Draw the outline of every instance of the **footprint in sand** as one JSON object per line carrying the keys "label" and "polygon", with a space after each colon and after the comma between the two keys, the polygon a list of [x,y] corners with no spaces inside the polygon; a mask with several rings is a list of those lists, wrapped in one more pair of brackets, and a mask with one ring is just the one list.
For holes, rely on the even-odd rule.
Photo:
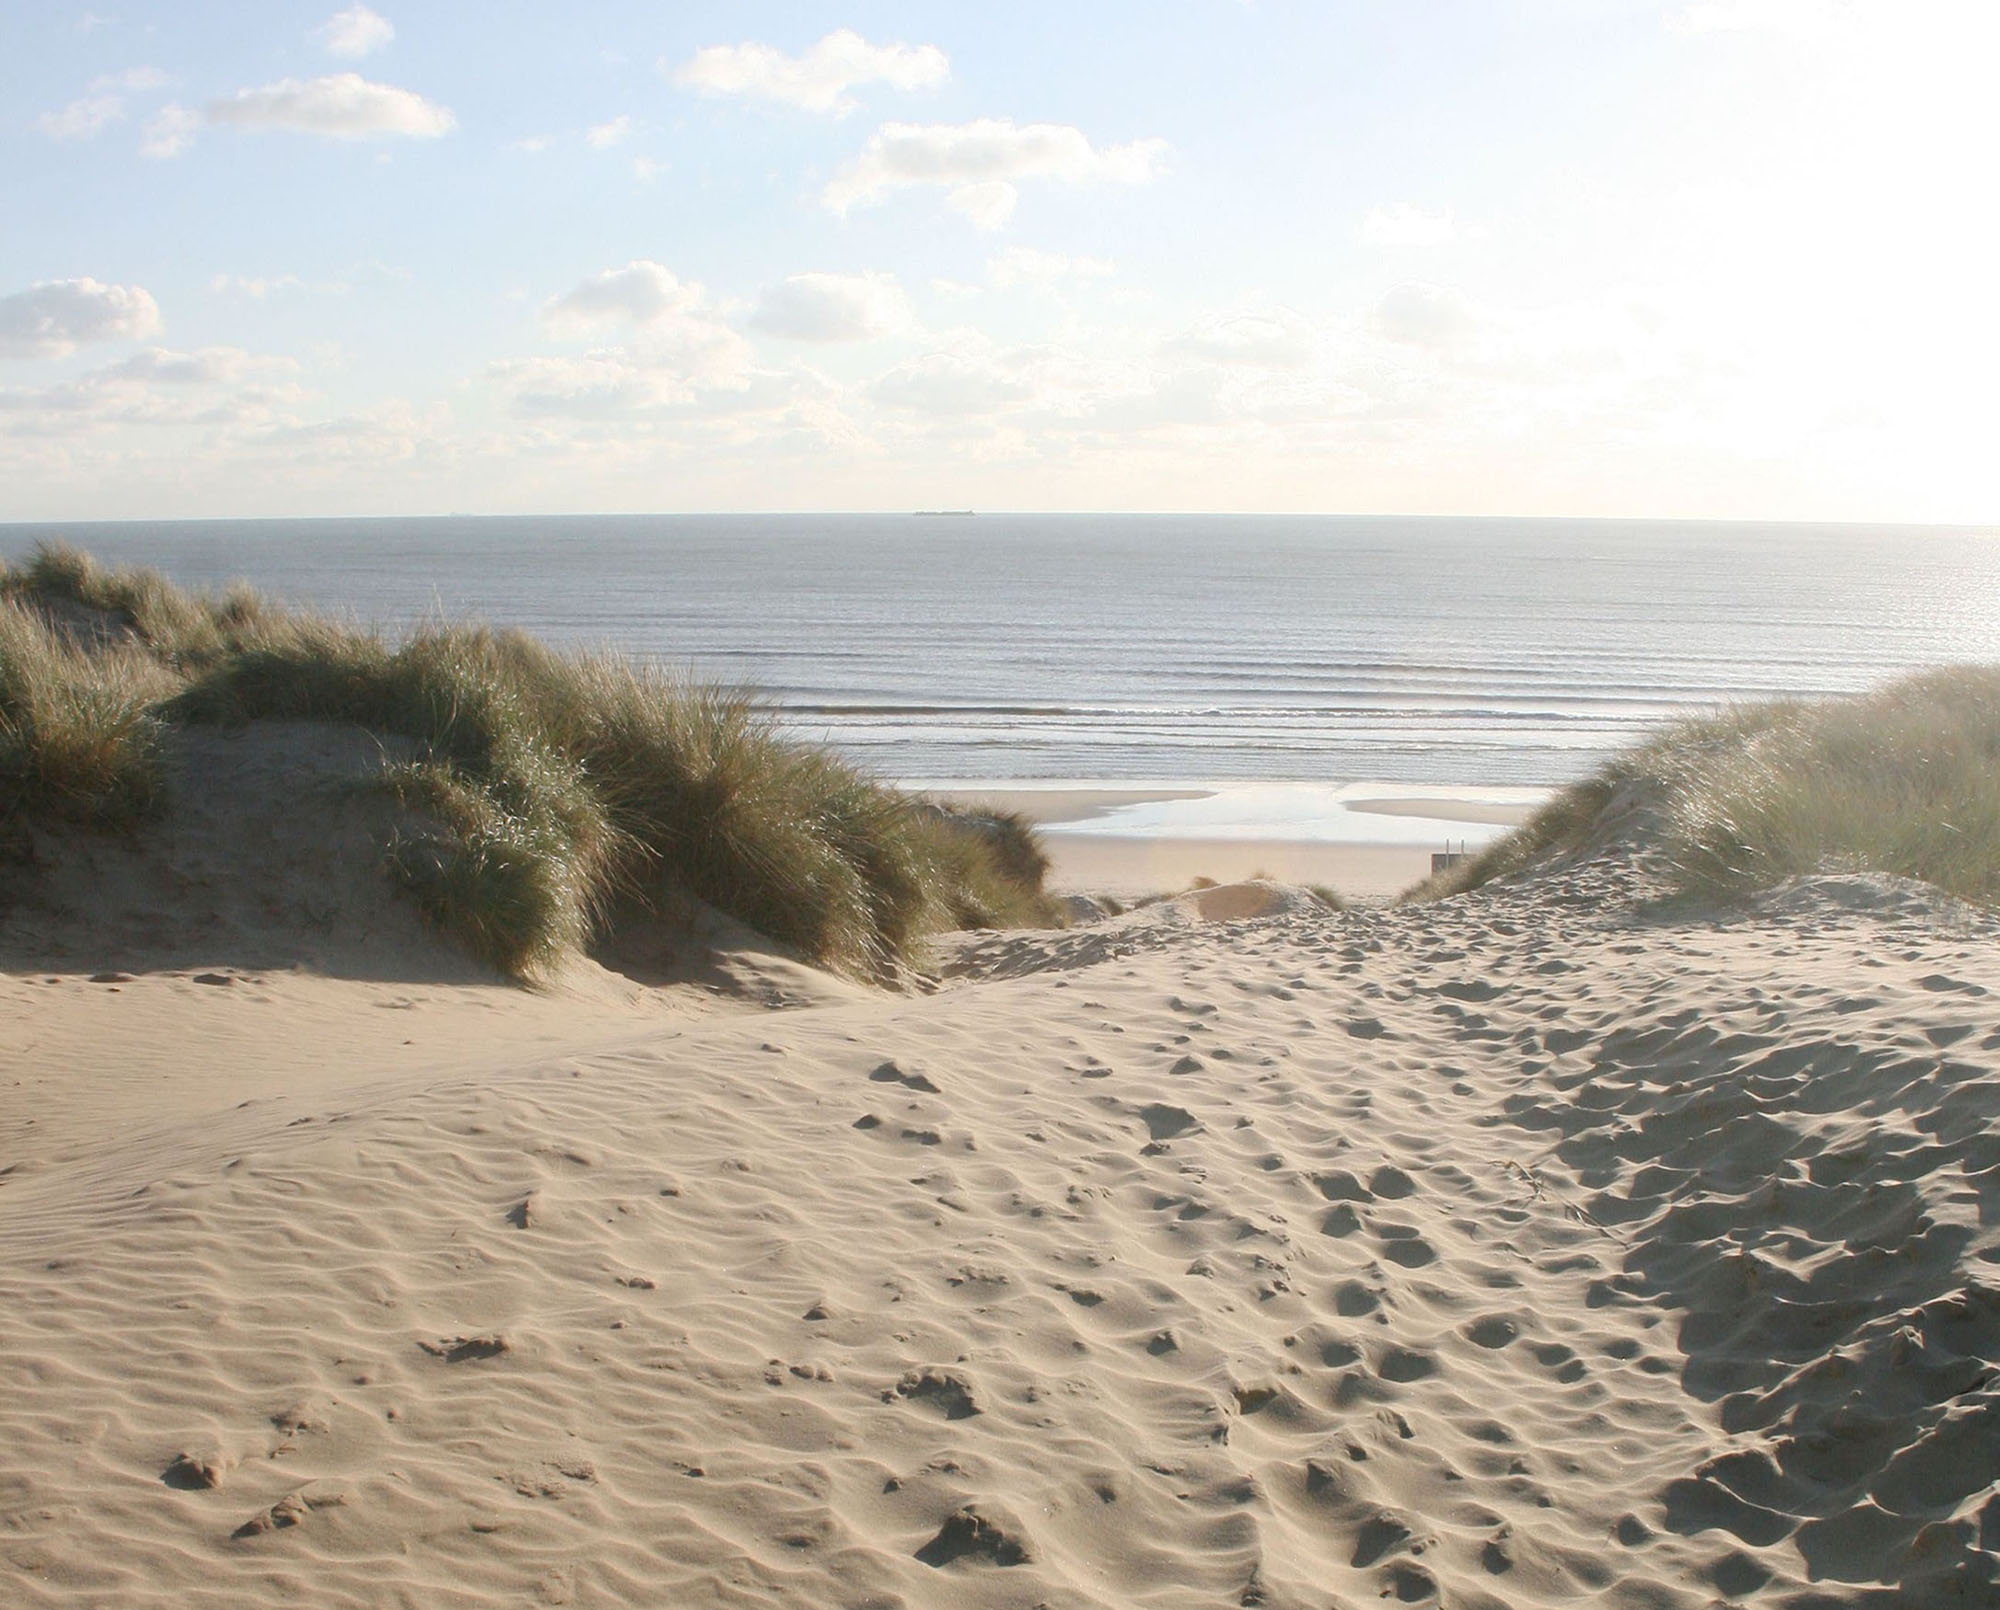
{"label": "footprint in sand", "polygon": [[946,1370],[924,1369],[910,1371],[899,1382],[892,1395],[938,1408],[946,1420],[959,1420],[974,1417],[983,1412],[971,1383],[958,1374]]}
{"label": "footprint in sand", "polygon": [[1379,1295],[1357,1280],[1348,1280],[1334,1290],[1334,1305],[1336,1313],[1343,1317],[1354,1318],[1374,1312],[1380,1305]]}
{"label": "footprint in sand", "polygon": [[1410,1196],[1416,1189],[1415,1183],[1405,1171],[1392,1165],[1383,1165],[1370,1176],[1369,1189],[1376,1197],[1393,1200]]}
{"label": "footprint in sand", "polygon": [[1033,1558],[1017,1524],[1000,1521],[969,1507],[950,1516],[931,1539],[914,1553],[917,1560],[938,1569],[962,1560],[1008,1568],[1025,1563]]}
{"label": "footprint in sand", "polygon": [[417,1345],[426,1353],[443,1362],[452,1364],[490,1359],[502,1356],[511,1351],[510,1343],[500,1335],[483,1335],[471,1337],[460,1336],[434,1341],[420,1341]]}
{"label": "footprint in sand", "polygon": [[1184,1108],[1153,1102],[1138,1110],[1137,1114],[1147,1126],[1151,1138],[1155,1143],[1176,1137],[1198,1127],[1198,1120]]}
{"label": "footprint in sand", "polygon": [[1438,1366],[1435,1357],[1431,1354],[1404,1348],[1389,1348],[1377,1363],[1376,1373],[1383,1379],[1402,1385],[1424,1379],[1436,1373]]}
{"label": "footprint in sand", "polygon": [[183,1491],[210,1490],[221,1485],[228,1464],[216,1453],[192,1454],[184,1451],[176,1454],[163,1471],[160,1479],[168,1487]]}
{"label": "footprint in sand", "polygon": [[896,1082],[914,1091],[933,1094],[941,1093],[940,1087],[918,1067],[906,1067],[893,1058],[878,1065],[868,1076],[871,1081],[881,1083]]}
{"label": "footprint in sand", "polygon": [[1395,1224],[1378,1224],[1374,1227],[1381,1242],[1381,1256],[1405,1268],[1423,1268],[1436,1261],[1437,1253],[1414,1226]]}
{"label": "footprint in sand", "polygon": [[349,1501],[344,1491],[313,1484],[294,1492],[239,1526],[231,1535],[240,1540],[300,1526],[316,1512],[345,1506]]}
{"label": "footprint in sand", "polygon": [[1978,984],[1956,979],[1941,973],[1934,973],[1914,980],[1917,987],[1933,993],[1956,992],[1981,997],[1989,992],[1986,988]]}
{"label": "footprint in sand", "polygon": [[1398,1517],[1384,1510],[1364,1523],[1357,1533],[1350,1563],[1357,1568],[1368,1568],[1410,1541],[1413,1535],[1412,1529]]}
{"label": "footprint in sand", "polygon": [[1320,1225],[1321,1233],[1334,1238],[1345,1238],[1359,1232],[1363,1222],[1350,1204],[1341,1203],[1329,1210]]}

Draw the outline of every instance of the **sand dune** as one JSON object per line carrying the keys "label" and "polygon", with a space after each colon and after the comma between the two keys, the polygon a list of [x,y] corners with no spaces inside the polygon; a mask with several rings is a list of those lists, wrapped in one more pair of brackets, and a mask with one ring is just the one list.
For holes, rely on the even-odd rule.
{"label": "sand dune", "polygon": [[[0,1187],[0,1582],[17,1605],[1315,1606],[1372,1604],[1677,1606],[1994,1603],[2000,1143],[2000,929],[1907,885],[1830,879],[1724,923],[1647,916],[1628,869],[1607,863],[1422,909],[1338,914],[1268,894],[1163,908],[1090,930],[967,940],[942,991],[692,1020],[574,1049],[480,1042],[477,1067],[436,1047],[405,1061],[269,1000],[268,1042],[348,1069],[338,1087],[281,1082],[225,1105],[73,1069],[67,1161],[41,1167],[33,1132],[9,1129]],[[31,1039],[9,1059],[50,1086],[66,1046]],[[161,1063],[201,1056],[194,1015]]]}

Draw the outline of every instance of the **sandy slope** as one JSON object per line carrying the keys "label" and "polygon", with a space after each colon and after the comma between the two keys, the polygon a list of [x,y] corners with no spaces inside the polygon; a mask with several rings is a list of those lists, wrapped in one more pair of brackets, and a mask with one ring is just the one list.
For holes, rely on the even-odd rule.
{"label": "sandy slope", "polygon": [[1603,866],[1421,910],[1207,922],[1186,905],[1076,933],[972,941],[942,993],[716,1018],[585,1055],[498,1049],[482,1067],[363,1057],[375,1082],[194,1111],[130,1100],[61,1168],[0,1155],[0,1472],[0,1600],[17,1605],[1364,1606],[1987,1604],[2000,1522],[2000,1136],[2000,929],[1892,887],[1835,880],[1724,925],[1644,916],[1624,870]]}
{"label": "sandy slope", "polygon": [[167,811],[133,835],[36,834],[23,861],[0,860],[0,1145],[23,1171],[61,1166],[125,1123],[285,1094],[309,1100],[406,1072],[481,1071],[498,1060],[613,1044],[669,1029],[733,1003],[808,1004],[868,994],[789,959],[740,925],[691,903],[684,924],[631,924],[617,952],[576,959],[535,992],[513,986],[433,933],[383,870],[385,843],[428,825],[370,787],[383,761],[409,749],[356,727],[263,720],[239,730],[182,729],[170,734]]}

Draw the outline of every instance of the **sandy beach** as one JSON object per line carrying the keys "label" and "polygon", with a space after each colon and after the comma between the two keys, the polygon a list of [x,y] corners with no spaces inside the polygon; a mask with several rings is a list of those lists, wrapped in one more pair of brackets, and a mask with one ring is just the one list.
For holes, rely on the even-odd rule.
{"label": "sandy beach", "polygon": [[[1346,899],[1386,901],[1422,880],[1430,872],[1432,852],[1485,841],[1530,815],[1542,791],[1517,789],[1509,791],[1432,789],[1423,795],[1378,797],[1375,791],[1286,785],[1265,789],[1239,784],[1198,788],[962,787],[926,789],[930,797],[965,808],[1016,811],[1046,830],[1042,841],[1051,859],[1050,887],[1063,892],[1105,895],[1122,900],[1187,888],[1196,878],[1226,883],[1255,878],[1335,889]],[[1141,831],[1105,831],[1142,807],[1167,807],[1166,819]],[[1396,836],[1370,830],[1369,818],[1393,819],[1405,831]],[[1219,836],[1201,825],[1218,818],[1232,827],[1232,836]],[[1257,795],[1276,794],[1275,804],[1257,810]],[[1250,810],[1231,810],[1231,801],[1251,799]]]}
{"label": "sandy beach", "polygon": [[1211,890],[1068,932],[970,935],[943,946],[935,993],[757,994],[755,957],[741,957],[734,989],[688,983],[643,1002],[613,978],[577,978],[534,995],[447,976],[332,980],[277,966],[9,976],[0,1125],[0,1565],[10,1605],[904,1605],[1758,1605],[1991,1603],[1992,1369],[2000,1356],[1990,1123],[2000,1085],[2000,927],[1917,886],[1864,878],[1811,880],[1729,919],[1651,915],[1640,874],[1616,858],[1427,907],[1336,913],[1276,886]]}
{"label": "sandy beach", "polygon": [[1198,877],[1225,883],[1254,878],[1334,888],[1347,899],[1387,900],[1421,880],[1430,870],[1430,851],[1395,845],[1331,844],[1279,839],[1259,840],[1111,837],[1078,832],[1046,837],[1051,859],[1050,887],[1061,891],[1106,895],[1123,900],[1185,889]]}

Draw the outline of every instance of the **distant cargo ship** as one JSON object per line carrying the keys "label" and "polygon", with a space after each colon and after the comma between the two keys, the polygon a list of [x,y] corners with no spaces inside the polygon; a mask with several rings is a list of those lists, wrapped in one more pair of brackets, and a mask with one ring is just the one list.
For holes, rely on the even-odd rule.
{"label": "distant cargo ship", "polygon": [[920,509],[912,512],[918,516],[960,516],[969,517],[974,515],[975,510],[968,509]]}

